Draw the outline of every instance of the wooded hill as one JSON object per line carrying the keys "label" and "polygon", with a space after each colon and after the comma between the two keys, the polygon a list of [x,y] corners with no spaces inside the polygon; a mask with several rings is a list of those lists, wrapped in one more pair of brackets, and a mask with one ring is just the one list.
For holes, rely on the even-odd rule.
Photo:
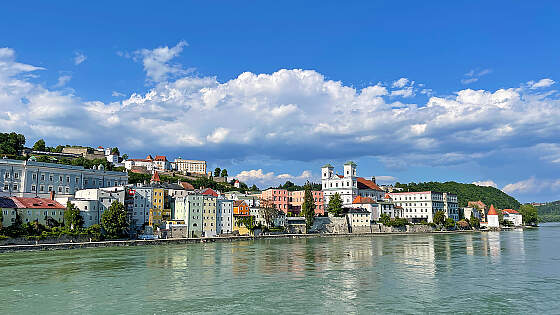
{"label": "wooded hill", "polygon": [[394,187],[402,188],[406,191],[427,191],[446,192],[456,194],[458,195],[458,199],[459,207],[466,207],[469,201],[476,201],[480,200],[490,207],[491,204],[500,209],[519,209],[520,203],[513,197],[494,187],[487,187],[470,184],[459,183],[451,181],[442,183],[438,182],[413,183],[403,184],[397,182]]}
{"label": "wooded hill", "polygon": [[560,222],[560,201],[555,201],[553,202],[549,202],[543,205],[537,206],[536,206],[538,213],[539,221],[542,222]]}

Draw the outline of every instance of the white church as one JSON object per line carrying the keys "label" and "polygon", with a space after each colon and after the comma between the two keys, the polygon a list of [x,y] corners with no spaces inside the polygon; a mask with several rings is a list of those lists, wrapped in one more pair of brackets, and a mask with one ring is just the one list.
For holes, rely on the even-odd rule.
{"label": "white church", "polygon": [[359,196],[364,197],[369,197],[375,200],[383,200],[385,193],[375,182],[375,176],[370,180],[357,176],[357,167],[356,163],[350,161],[344,164],[343,175],[335,174],[333,166],[329,164],[325,165],[321,168],[322,176],[322,189],[324,196],[325,205],[327,205],[331,197],[337,192],[341,197],[344,205],[351,205],[354,199]]}

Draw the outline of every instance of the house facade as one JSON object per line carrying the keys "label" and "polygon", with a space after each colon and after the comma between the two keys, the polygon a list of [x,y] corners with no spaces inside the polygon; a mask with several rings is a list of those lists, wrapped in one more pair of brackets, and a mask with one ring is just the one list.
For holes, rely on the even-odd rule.
{"label": "house facade", "polygon": [[325,165],[321,168],[322,188],[324,199],[324,206],[328,205],[330,199],[334,195],[338,193],[342,200],[343,205],[351,205],[355,197],[359,196],[372,198],[375,200],[382,200],[385,193],[376,183],[374,177],[370,180],[357,176],[357,164],[351,161],[345,163],[343,169],[343,175],[335,174],[333,166],[329,164]]}

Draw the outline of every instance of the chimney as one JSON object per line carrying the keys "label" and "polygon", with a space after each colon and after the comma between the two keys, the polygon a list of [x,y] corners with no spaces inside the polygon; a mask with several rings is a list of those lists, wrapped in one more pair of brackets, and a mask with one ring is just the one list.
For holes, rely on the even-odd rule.
{"label": "chimney", "polygon": [[50,199],[54,201],[54,198],[55,194],[54,190],[50,192]]}
{"label": "chimney", "polygon": [[376,180],[375,176],[372,176],[371,181],[376,184]]}

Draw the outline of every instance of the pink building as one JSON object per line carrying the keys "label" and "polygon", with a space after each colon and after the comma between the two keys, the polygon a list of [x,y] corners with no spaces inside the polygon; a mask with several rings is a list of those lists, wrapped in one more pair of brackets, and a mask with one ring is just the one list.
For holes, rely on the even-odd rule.
{"label": "pink building", "polygon": [[[294,214],[298,214],[301,210],[301,207],[304,201],[305,191],[288,191],[284,189],[269,189],[261,192],[261,199],[265,200],[269,200],[275,205],[277,209],[281,210],[285,213],[290,212]],[[315,215],[323,215],[325,211],[323,192],[321,191],[312,191],[313,198],[315,202]]]}

